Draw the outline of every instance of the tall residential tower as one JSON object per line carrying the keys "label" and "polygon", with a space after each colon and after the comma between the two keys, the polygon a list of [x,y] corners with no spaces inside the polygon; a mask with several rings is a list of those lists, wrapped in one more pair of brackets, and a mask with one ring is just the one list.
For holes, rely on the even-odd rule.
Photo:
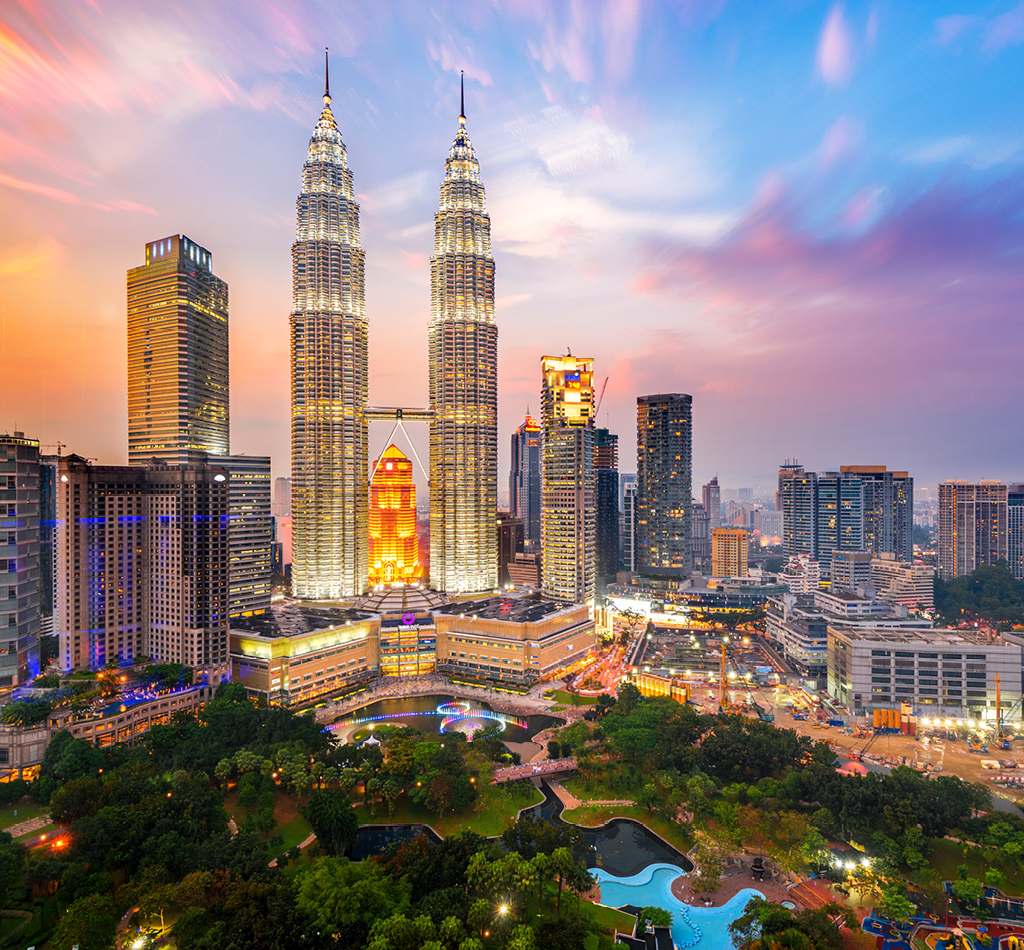
{"label": "tall residential tower", "polygon": [[465,128],[466,121],[463,97],[459,128],[448,155],[435,222],[435,246],[431,264],[432,303],[429,330],[429,399],[434,414],[430,436],[430,584],[439,591],[480,592],[497,587],[497,329],[494,312],[494,262],[491,255],[490,226],[477,159]]}
{"label": "tall residential tower", "polygon": [[691,542],[692,528],[692,397],[687,394],[657,394],[637,398],[637,453],[638,477],[636,547],[639,574],[652,576],[679,577],[688,575],[692,568]]}
{"label": "tall residential tower", "polygon": [[331,99],[325,74],[324,106],[310,141],[297,204],[297,231],[293,251],[293,308],[290,319],[292,366],[292,422],[293,592],[301,599],[328,599],[363,594],[368,580],[368,448],[365,412],[368,400],[368,329],[364,303],[364,253],[360,246],[359,213],[344,143],[330,108]]}
{"label": "tall residential tower", "polygon": [[543,590],[546,595],[578,603],[592,603],[595,595],[595,570],[596,515],[594,476],[594,424],[593,359],[569,356],[542,358],[542,394],[543,456],[542,513]]}

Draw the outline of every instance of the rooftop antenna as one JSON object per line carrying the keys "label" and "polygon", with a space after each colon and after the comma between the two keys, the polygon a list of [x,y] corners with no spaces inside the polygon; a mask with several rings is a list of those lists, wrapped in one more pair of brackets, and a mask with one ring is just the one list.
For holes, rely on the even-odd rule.
{"label": "rooftop antenna", "polygon": [[329,91],[329,49],[325,46],[325,86],[323,98],[325,106],[329,105],[331,101],[331,97]]}
{"label": "rooftop antenna", "polygon": [[459,114],[460,124],[464,125],[466,120],[464,102],[464,71],[460,70],[460,116]]}

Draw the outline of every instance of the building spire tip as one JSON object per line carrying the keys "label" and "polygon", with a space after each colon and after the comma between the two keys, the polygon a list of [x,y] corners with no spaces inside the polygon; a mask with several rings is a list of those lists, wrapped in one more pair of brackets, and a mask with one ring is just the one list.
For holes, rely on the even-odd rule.
{"label": "building spire tip", "polygon": [[465,124],[466,119],[464,101],[464,71],[460,70],[460,116],[459,114],[460,124]]}
{"label": "building spire tip", "polygon": [[329,89],[329,49],[325,46],[325,85],[323,99],[326,107],[330,104],[331,100]]}

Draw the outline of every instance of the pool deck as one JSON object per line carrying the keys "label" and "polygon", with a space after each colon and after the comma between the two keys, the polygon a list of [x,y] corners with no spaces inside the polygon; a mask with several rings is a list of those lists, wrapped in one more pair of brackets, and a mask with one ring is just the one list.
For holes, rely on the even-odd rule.
{"label": "pool deck", "polygon": [[671,882],[671,892],[680,902],[695,906],[704,906],[704,898],[709,898],[712,902],[711,906],[722,906],[743,889],[752,888],[762,892],[769,901],[780,903],[785,900],[791,900],[799,904],[799,899],[774,880],[766,879],[762,881],[756,881],[747,873],[737,873],[723,880],[716,890],[707,892],[703,891],[698,892],[693,889],[688,876],[680,876]]}

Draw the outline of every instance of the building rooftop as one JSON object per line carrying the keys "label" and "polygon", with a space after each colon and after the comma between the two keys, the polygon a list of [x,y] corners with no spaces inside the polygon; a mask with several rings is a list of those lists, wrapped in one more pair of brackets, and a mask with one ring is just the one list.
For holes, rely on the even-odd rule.
{"label": "building rooftop", "polygon": [[875,629],[862,627],[848,627],[841,623],[834,623],[830,627],[857,640],[879,641],[914,644],[965,645],[1003,647],[1016,645],[1003,640],[998,636],[994,639],[984,632],[970,630],[886,628]]}
{"label": "building rooftop", "polygon": [[481,599],[451,604],[436,610],[440,614],[455,614],[518,623],[526,623],[537,622],[558,612],[574,608],[576,605],[560,601],[536,600],[538,599],[495,596]]}
{"label": "building rooftop", "polygon": [[340,607],[311,607],[292,599],[272,603],[270,613],[252,617],[233,618],[230,624],[231,630],[250,633],[267,638],[299,636],[316,631],[369,619],[374,616],[374,612]]}
{"label": "building rooftop", "polygon": [[356,601],[357,609],[383,614],[431,611],[449,603],[450,599],[447,595],[419,585],[394,585],[375,590]]}

